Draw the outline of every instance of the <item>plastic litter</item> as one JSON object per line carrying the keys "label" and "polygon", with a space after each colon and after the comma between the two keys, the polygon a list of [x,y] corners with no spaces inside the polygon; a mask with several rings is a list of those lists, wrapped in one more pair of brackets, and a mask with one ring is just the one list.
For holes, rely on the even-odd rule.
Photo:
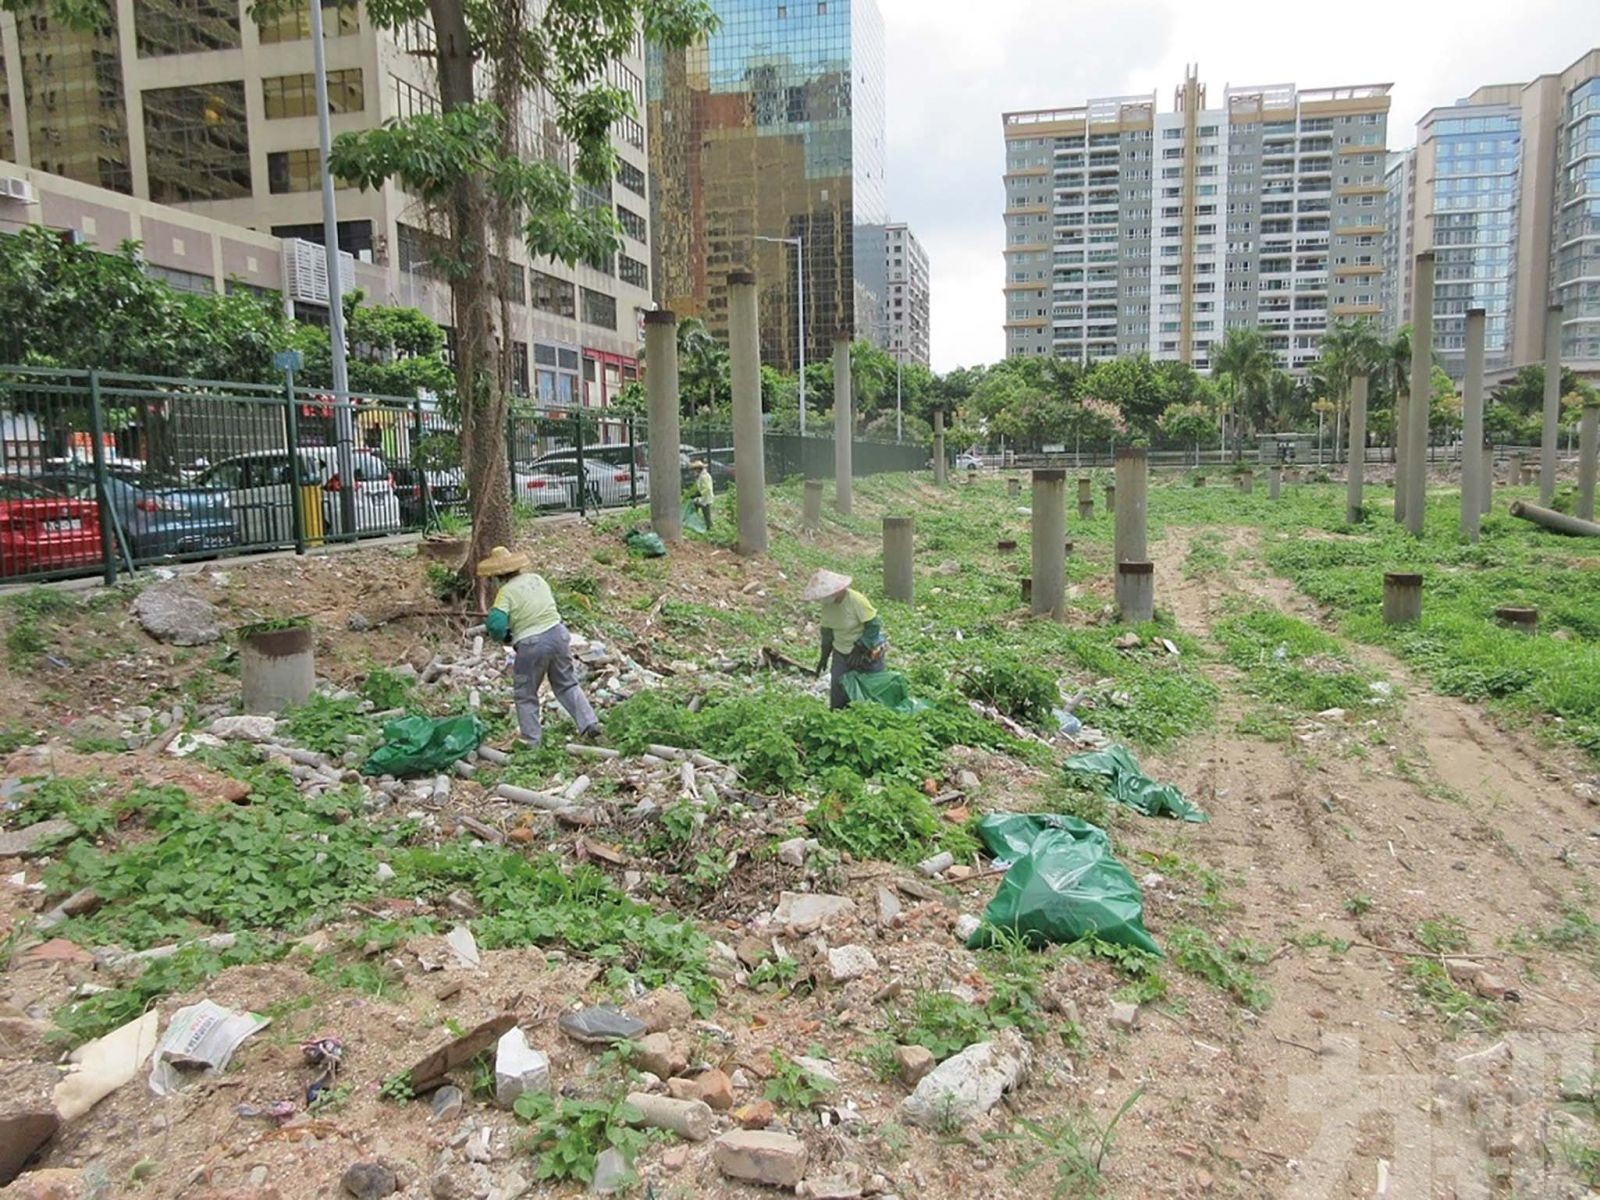
{"label": "plastic litter", "polygon": [[660,536],[652,531],[632,530],[625,537],[625,542],[629,550],[646,558],[658,558],[667,556],[667,548]]}
{"label": "plastic litter", "polygon": [[320,1069],[318,1075],[308,1086],[306,1092],[306,1103],[311,1106],[323,1091],[333,1085],[342,1062],[345,1047],[341,1039],[329,1033],[301,1044],[302,1055],[309,1064]]}
{"label": "plastic litter", "polygon": [[1136,761],[1124,746],[1112,746],[1102,750],[1078,754],[1067,759],[1064,768],[1069,774],[1102,776],[1108,781],[1107,788],[1112,799],[1150,817],[1171,817],[1194,823],[1206,823],[1210,818],[1205,812],[1186,800],[1176,787],[1156,783],[1141,771]]}
{"label": "plastic litter", "polygon": [[707,526],[698,508],[691,504],[684,507],[681,520],[682,527],[686,530],[704,534],[709,532]]}
{"label": "plastic litter", "polygon": [[239,1045],[247,1038],[271,1022],[270,1018],[253,1013],[230,1010],[209,1000],[176,1011],[156,1049],[149,1079],[151,1089],[158,1095],[168,1095],[178,1091],[184,1081],[175,1067],[205,1067],[214,1074],[225,1068]]}
{"label": "plastic litter", "polygon": [[1059,732],[1067,736],[1075,736],[1083,729],[1082,722],[1071,712],[1066,709],[1054,709],[1053,713],[1058,723]]}
{"label": "plastic litter", "polygon": [[845,672],[840,682],[851,703],[871,702],[902,713],[916,713],[932,708],[931,703],[911,697],[908,682],[902,673],[884,670],[880,672]]}
{"label": "plastic litter", "polygon": [[1068,943],[1090,936],[1160,955],[1161,950],[1142,923],[1142,892],[1125,867],[1113,857],[1108,836],[1098,827],[1066,814],[994,814],[983,817],[978,826],[978,834],[992,855],[1013,861],[984,915],[984,923],[968,941],[969,948],[982,948],[992,943],[995,929],[1013,932],[1031,944]]}
{"label": "plastic litter", "polygon": [[388,723],[383,728],[384,743],[373,752],[361,768],[362,773],[371,776],[391,775],[400,778],[443,772],[477,748],[487,729],[475,716],[465,715],[437,719],[421,716],[407,716]]}

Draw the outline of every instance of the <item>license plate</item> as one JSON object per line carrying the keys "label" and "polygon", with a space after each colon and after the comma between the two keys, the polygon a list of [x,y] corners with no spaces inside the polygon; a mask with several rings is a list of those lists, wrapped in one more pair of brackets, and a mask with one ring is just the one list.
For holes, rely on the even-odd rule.
{"label": "license plate", "polygon": [[75,519],[46,521],[41,524],[44,531],[53,533],[77,531],[82,530],[82,521]]}

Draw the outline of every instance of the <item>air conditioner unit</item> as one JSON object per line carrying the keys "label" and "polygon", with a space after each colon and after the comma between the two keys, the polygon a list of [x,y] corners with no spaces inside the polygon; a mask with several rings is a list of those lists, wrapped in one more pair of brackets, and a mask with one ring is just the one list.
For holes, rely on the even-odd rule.
{"label": "air conditioner unit", "polygon": [[10,177],[2,177],[0,181],[0,200],[11,201],[22,203],[32,203],[34,199],[34,193],[31,183],[26,179]]}
{"label": "air conditioner unit", "polygon": [[[290,300],[327,306],[329,300],[326,253],[322,245],[302,239],[290,238],[282,242],[282,271],[285,293]],[[354,255],[340,251],[339,256],[341,290],[345,294],[355,288]]]}

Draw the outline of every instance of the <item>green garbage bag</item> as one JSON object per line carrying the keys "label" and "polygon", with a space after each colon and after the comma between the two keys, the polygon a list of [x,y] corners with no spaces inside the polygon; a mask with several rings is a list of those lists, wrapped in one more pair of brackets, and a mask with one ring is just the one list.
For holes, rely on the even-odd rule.
{"label": "green garbage bag", "polygon": [[685,530],[701,533],[708,533],[708,528],[698,507],[691,504],[685,506],[682,515],[682,525]]}
{"label": "green garbage bag", "polygon": [[1142,923],[1142,894],[1129,872],[1113,855],[1107,835],[1097,827],[1066,815],[1020,816],[1013,814],[992,814],[980,821],[978,833],[989,850],[999,857],[1010,857],[1026,842],[1022,855],[1016,857],[984,915],[984,924],[968,941],[969,948],[982,948],[992,942],[995,928],[1014,932],[1031,944],[1068,943],[1090,936],[1160,955],[1161,950]]}
{"label": "green garbage bag", "polygon": [[659,535],[652,531],[633,530],[626,535],[624,540],[630,551],[641,555],[646,558],[658,558],[667,556],[668,551],[664,542]]}
{"label": "green garbage bag", "polygon": [[904,713],[917,713],[932,707],[929,702],[916,699],[911,696],[908,683],[903,674],[887,670],[879,672],[846,672],[841,679],[841,684],[851,703],[870,702]]}
{"label": "green garbage bag", "polygon": [[1142,773],[1137,763],[1124,746],[1113,746],[1101,751],[1083,753],[1070,757],[1063,766],[1068,773],[1103,777],[1107,782],[1107,789],[1112,799],[1150,817],[1171,817],[1194,823],[1206,823],[1210,819],[1205,812],[1186,800],[1175,786],[1158,784]]}
{"label": "green garbage bag", "polygon": [[362,773],[373,776],[388,775],[405,777],[442,772],[477,748],[486,732],[485,726],[474,716],[466,715],[436,719],[416,715],[399,718],[387,723],[383,729],[384,742],[369,757],[361,768]]}

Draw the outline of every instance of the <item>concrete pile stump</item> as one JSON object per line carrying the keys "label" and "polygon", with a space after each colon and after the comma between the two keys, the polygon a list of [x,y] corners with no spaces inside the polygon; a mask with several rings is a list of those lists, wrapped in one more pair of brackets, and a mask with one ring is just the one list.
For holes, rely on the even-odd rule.
{"label": "concrete pile stump", "polygon": [[728,276],[728,312],[732,391],[734,454],[737,473],[736,506],[738,529],[738,553],[743,556],[761,556],[769,550],[766,511],[764,436],[761,391],[759,325],[755,274],[748,271],[733,271]]}
{"label": "concrete pile stump", "polygon": [[648,462],[651,477],[650,506],[652,530],[667,543],[680,541],[682,534],[682,487],[679,376],[677,353],[677,322],[674,314],[666,309],[645,312],[646,371],[645,376],[650,436]]}
{"label": "concrete pile stump", "polygon": [[1538,609],[1518,606],[1502,606],[1495,610],[1496,619],[1502,625],[1510,629],[1530,635],[1536,634],[1538,626]]}
{"label": "concrete pile stump", "polygon": [[1065,516],[1066,474],[1063,469],[1034,470],[1032,488],[1032,535],[1031,610],[1035,616],[1047,616],[1059,620],[1065,616]]}
{"label": "concrete pile stump", "polygon": [[1578,486],[1574,514],[1583,520],[1594,521],[1595,514],[1597,455],[1600,451],[1600,406],[1588,405],[1583,409],[1580,421]]}
{"label": "concrete pile stump", "polygon": [[851,342],[847,335],[835,339],[833,358],[835,401],[835,508],[841,515],[850,516],[853,509],[853,437],[854,425],[851,360],[850,356]]}
{"label": "concrete pile stump", "polygon": [[1114,517],[1114,562],[1141,561],[1147,559],[1148,452],[1141,448],[1122,448],[1115,453],[1115,485],[1106,489],[1108,509]]}
{"label": "concrete pile stump", "polygon": [[1485,335],[1486,310],[1475,308],[1467,311],[1465,330],[1465,371],[1463,383],[1463,419],[1461,469],[1461,530],[1469,540],[1475,542],[1479,539],[1482,508],[1480,492],[1484,485],[1482,474],[1482,456],[1473,450],[1483,443]]}
{"label": "concrete pile stump", "polygon": [[914,602],[914,519],[909,517],[884,517],[883,522],[884,592],[889,599],[909,604]]}
{"label": "concrete pile stump", "polygon": [[1364,374],[1356,374],[1351,381],[1349,396],[1349,429],[1346,507],[1346,523],[1357,524],[1364,518],[1364,478],[1369,378]]}
{"label": "concrete pile stump", "polygon": [[1281,489],[1284,472],[1281,467],[1271,467],[1268,472],[1268,495],[1270,501],[1278,501],[1281,496]]}
{"label": "concrete pile stump", "polygon": [[1152,621],[1154,615],[1153,564],[1147,561],[1126,561],[1116,564],[1115,601],[1121,620],[1128,624],[1143,624]]}
{"label": "concrete pile stump", "polygon": [[1094,509],[1092,494],[1093,481],[1091,477],[1085,476],[1080,476],[1077,481],[1078,493],[1078,509],[1080,520],[1087,520],[1093,517]]}
{"label": "concrete pile stump", "polygon": [[804,531],[813,534],[820,532],[823,485],[823,481],[807,479],[804,485],[802,526]]}
{"label": "concrete pile stump", "polygon": [[1389,572],[1384,575],[1383,602],[1383,619],[1386,624],[1395,625],[1414,623],[1420,620],[1422,611],[1422,599],[1423,577],[1418,573]]}

